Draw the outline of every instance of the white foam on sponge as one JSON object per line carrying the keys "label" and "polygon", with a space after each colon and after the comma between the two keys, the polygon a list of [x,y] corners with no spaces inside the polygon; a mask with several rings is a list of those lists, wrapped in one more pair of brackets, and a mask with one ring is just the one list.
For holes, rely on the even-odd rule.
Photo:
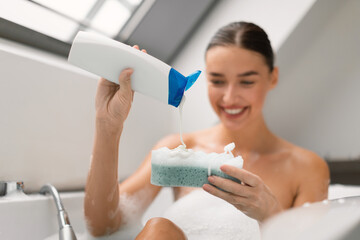
{"label": "white foam on sponge", "polygon": [[234,156],[231,152],[235,147],[235,143],[230,143],[224,147],[225,152],[220,154],[216,153],[207,153],[200,151],[194,151],[191,149],[186,149],[185,146],[181,145],[174,149],[170,149],[165,147],[152,151],[152,158],[151,160],[152,164],[156,164],[166,166],[191,166],[207,168],[207,169],[220,170],[220,166],[225,164],[241,168],[243,167],[243,160],[241,156],[234,157]]}

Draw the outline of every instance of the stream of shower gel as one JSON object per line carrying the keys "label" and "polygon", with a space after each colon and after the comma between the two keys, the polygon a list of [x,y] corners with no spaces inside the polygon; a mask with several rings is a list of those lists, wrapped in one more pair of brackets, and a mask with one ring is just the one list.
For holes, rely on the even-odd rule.
{"label": "stream of shower gel", "polygon": [[186,146],[183,140],[183,136],[181,135],[183,135],[182,126],[182,114],[183,106],[186,99],[184,94],[182,98],[182,99],[179,105],[179,109],[180,123],[180,138],[181,142],[185,149],[186,147]]}

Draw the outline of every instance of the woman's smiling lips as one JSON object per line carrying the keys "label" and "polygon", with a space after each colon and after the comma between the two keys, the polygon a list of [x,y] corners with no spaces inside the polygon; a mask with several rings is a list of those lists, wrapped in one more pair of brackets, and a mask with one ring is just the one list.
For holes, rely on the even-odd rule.
{"label": "woman's smiling lips", "polygon": [[237,118],[241,116],[245,111],[248,107],[221,107],[221,109],[227,118]]}

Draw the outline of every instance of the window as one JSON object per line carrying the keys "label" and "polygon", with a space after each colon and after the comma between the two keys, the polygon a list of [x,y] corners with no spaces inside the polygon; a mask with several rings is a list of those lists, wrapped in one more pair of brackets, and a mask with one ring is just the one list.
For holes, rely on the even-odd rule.
{"label": "window", "polygon": [[74,37],[79,30],[96,32],[107,36],[130,45],[136,44],[148,50],[149,54],[169,64],[216,4],[219,0],[203,0],[199,1],[189,0],[0,0],[1,4],[0,11],[0,38],[4,38],[67,57]]}
{"label": "window", "polygon": [[96,32],[113,38],[117,37],[123,27],[138,8],[142,4],[143,0],[56,0],[10,0],[0,8],[0,16],[5,19],[64,42],[71,43],[76,33],[80,30]]}
{"label": "window", "polygon": [[156,0],[52,0],[1,0],[0,15],[0,38],[4,38],[18,42],[63,56],[67,56],[72,42],[78,31],[86,31],[95,32],[123,42],[126,41],[142,19],[152,7]]}

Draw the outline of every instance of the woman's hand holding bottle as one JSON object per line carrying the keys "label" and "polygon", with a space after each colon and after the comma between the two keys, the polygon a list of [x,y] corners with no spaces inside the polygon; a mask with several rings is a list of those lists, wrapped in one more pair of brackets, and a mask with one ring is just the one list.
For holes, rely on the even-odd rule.
{"label": "woman's hand holding bottle", "polygon": [[[134,70],[129,68],[123,70],[120,74],[119,79],[119,84],[113,83],[103,78],[100,79],[98,84],[95,103],[96,107],[96,127],[102,131],[106,131],[108,133],[113,133],[117,135],[121,133],[124,121],[125,121],[129,113],[131,106],[133,100],[134,92],[131,87],[131,76]],[[134,48],[139,49],[139,47],[135,45]],[[146,52],[146,49],[141,51]]]}

